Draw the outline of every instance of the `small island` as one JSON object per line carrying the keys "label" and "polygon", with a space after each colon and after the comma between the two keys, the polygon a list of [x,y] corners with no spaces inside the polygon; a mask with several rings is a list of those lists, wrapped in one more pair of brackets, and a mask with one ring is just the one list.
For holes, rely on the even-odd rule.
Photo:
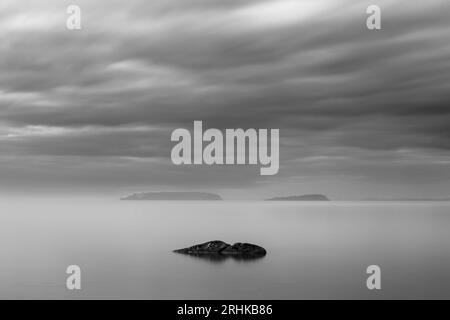
{"label": "small island", "polygon": [[280,197],[276,197],[268,199],[265,200],[268,201],[331,201],[325,195],[315,194],[312,194],[308,195],[292,196]]}
{"label": "small island", "polygon": [[158,201],[156,200],[163,201],[186,201],[190,200],[199,201],[212,201],[223,200],[220,196],[216,194],[203,192],[147,192],[145,193],[135,193],[126,197],[120,199],[123,200],[149,200]]}

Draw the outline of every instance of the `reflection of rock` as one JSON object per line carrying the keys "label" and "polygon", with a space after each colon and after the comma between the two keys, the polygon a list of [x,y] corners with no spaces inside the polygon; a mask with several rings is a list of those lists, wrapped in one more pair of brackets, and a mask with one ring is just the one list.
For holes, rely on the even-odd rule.
{"label": "reflection of rock", "polygon": [[214,253],[210,254],[198,254],[188,253],[190,254],[185,254],[192,258],[197,259],[197,258],[203,260],[213,263],[221,263],[231,257],[219,254]]}
{"label": "reflection of rock", "polygon": [[217,241],[212,241],[186,248],[177,250],[173,252],[189,255],[214,261],[221,261],[229,257],[239,260],[250,260],[264,257],[266,254],[266,250],[259,246],[251,244],[245,243],[237,243],[233,245],[230,245],[222,241],[215,240]]}

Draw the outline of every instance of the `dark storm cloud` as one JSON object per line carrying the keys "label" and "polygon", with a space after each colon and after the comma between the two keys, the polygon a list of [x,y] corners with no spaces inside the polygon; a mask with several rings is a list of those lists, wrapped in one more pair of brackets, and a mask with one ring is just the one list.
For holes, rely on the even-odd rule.
{"label": "dark storm cloud", "polygon": [[[120,1],[77,1],[82,10],[83,29],[79,31],[65,30],[66,4],[59,1],[7,1],[1,10],[0,79],[0,156],[13,155],[32,161],[33,157],[48,157],[57,163],[64,158],[79,157],[79,165],[90,163],[90,158],[108,157],[108,162],[125,158],[156,160],[152,167],[174,185],[185,179],[199,185],[209,182],[221,185],[220,177],[231,173],[230,169],[196,179],[180,170],[170,178],[170,132],[177,127],[192,127],[192,120],[203,120],[205,127],[230,128],[238,127],[281,128],[282,168],[278,181],[306,170],[312,175],[321,175],[325,160],[330,176],[342,172],[350,179],[353,174],[344,168],[355,168],[354,175],[374,176],[374,172],[384,171],[398,150],[412,150],[408,157],[428,155],[428,163],[442,160],[450,149],[449,135],[450,31],[448,0],[415,3],[408,1],[374,1],[382,7],[382,31],[370,32],[365,27],[366,9],[373,1],[244,1],[176,0],[152,1],[131,0],[124,3]],[[98,165],[97,172],[103,172],[105,180],[117,185],[123,175]],[[129,160],[128,164],[133,172],[126,181],[136,181],[143,167]],[[373,158],[377,152],[384,156],[374,162],[356,152],[361,149]],[[249,174],[247,183],[264,182],[263,178]],[[318,161],[307,167],[303,160],[312,157]],[[245,184],[242,179],[236,179],[236,186]],[[222,184],[232,186],[232,179]],[[152,179],[154,183],[161,183],[161,179]],[[407,161],[404,155],[398,163]]]}

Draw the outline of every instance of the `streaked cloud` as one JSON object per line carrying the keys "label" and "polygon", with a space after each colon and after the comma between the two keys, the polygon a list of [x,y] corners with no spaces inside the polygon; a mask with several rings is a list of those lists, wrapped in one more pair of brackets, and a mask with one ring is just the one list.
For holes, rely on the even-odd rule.
{"label": "streaked cloud", "polygon": [[[421,2],[376,0],[382,9],[382,31],[370,32],[365,27],[366,9],[373,1],[346,1],[323,0],[239,1],[183,0],[75,1],[82,8],[82,31],[68,31],[65,24],[67,3],[63,1],[5,1],[0,6],[0,168],[2,190],[25,188],[31,186],[57,189],[98,185],[103,188],[181,188],[187,183],[200,189],[206,186],[237,196],[233,191],[242,188],[254,195],[295,189],[299,192],[324,192],[344,197],[374,193],[394,192],[402,196],[428,193],[442,195],[449,179],[450,127],[449,89],[450,77],[450,4],[444,0]],[[191,127],[194,120],[202,120],[207,127],[281,128],[281,167],[279,176],[268,179],[258,176],[252,168],[178,168],[170,164],[170,132],[177,127]],[[42,163],[50,164],[55,168],[47,172]]]}

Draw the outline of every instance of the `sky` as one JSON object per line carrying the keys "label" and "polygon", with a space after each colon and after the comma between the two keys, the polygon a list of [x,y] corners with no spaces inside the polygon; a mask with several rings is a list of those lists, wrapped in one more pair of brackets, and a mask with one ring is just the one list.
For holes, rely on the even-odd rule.
{"label": "sky", "polygon": [[[70,0],[2,0],[0,4],[0,194],[107,194],[113,196],[142,191],[215,191],[227,199],[259,199],[273,196],[318,193],[340,200],[353,199],[409,197],[450,197],[450,2],[446,0],[413,1],[283,0],[126,0]],[[176,166],[171,161],[171,132],[177,128],[192,129],[194,120],[202,120],[205,128],[276,128],[280,130],[280,170],[276,176],[260,176],[258,166]],[[367,6],[380,5],[382,30],[372,31],[366,28]],[[67,7],[72,4],[81,7],[81,30],[66,29]]]}

